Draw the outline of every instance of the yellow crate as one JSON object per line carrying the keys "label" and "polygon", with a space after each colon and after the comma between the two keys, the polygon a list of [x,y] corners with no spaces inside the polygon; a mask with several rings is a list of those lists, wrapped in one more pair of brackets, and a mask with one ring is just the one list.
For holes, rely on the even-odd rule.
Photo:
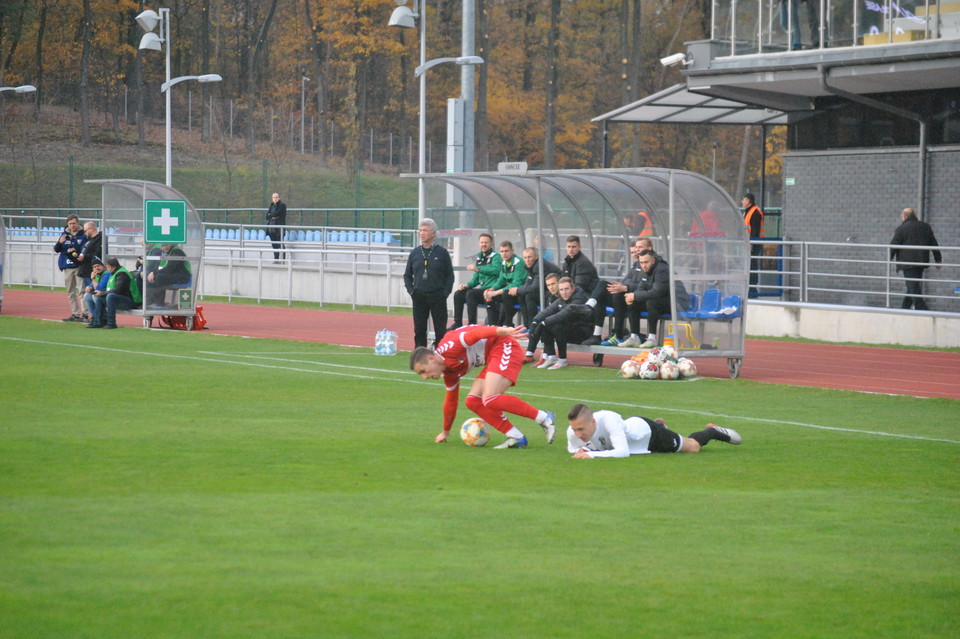
{"label": "yellow crate", "polygon": [[[906,32],[893,35],[892,43],[919,41],[924,39],[924,31],[906,31]],[[863,45],[880,45],[888,43],[889,38],[887,33],[880,33],[878,34],[868,34],[863,36]]]}
{"label": "yellow crate", "polygon": [[[944,14],[954,12],[960,12],[960,3],[945,3],[940,6],[940,14]],[[927,16],[926,7],[921,5],[915,8],[914,13],[917,16]],[[937,15],[937,9],[936,4],[931,3],[929,7],[929,15]]]}

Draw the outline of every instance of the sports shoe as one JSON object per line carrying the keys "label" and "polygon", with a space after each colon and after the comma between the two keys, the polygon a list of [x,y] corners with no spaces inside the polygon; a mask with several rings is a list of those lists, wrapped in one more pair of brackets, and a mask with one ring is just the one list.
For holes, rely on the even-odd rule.
{"label": "sports shoe", "polygon": [[539,369],[545,369],[549,368],[555,364],[559,359],[555,356],[548,356],[542,361],[543,362],[536,367]]}
{"label": "sports shoe", "polygon": [[611,336],[599,343],[602,346],[617,346],[622,343],[620,339],[615,335],[611,335]]}
{"label": "sports shoe", "polygon": [[535,361],[535,357],[532,355],[525,355],[523,361],[524,364],[531,363]]}
{"label": "sports shoe", "polygon": [[524,448],[526,448],[528,443],[526,436],[524,436],[518,439],[513,437],[509,437],[501,444],[494,447],[494,449]]}
{"label": "sports shoe", "polygon": [[645,349],[653,348],[657,346],[657,342],[651,339],[647,339],[647,340],[640,344],[638,348]]}
{"label": "sports shoe", "polygon": [[601,337],[598,335],[594,335],[581,342],[582,345],[586,345],[590,346],[595,345],[601,345]]}
{"label": "sports shoe", "polygon": [[97,329],[105,327],[103,326],[105,325],[101,324],[90,323],[86,325],[86,329],[87,328]]}
{"label": "sports shoe", "polygon": [[63,319],[60,321],[67,322],[79,322],[83,321],[82,316],[78,315],[73,315],[71,316]]}
{"label": "sports shoe", "polygon": [[555,425],[556,417],[555,413],[551,411],[546,411],[547,417],[545,421],[541,424],[546,436],[547,444],[552,444],[555,438],[556,433],[556,429]]}
{"label": "sports shoe", "polygon": [[546,360],[545,358],[541,357],[535,362],[530,365],[535,368],[540,368],[542,364],[544,364]]}
{"label": "sports shoe", "polygon": [[717,436],[716,438],[729,444],[738,445],[742,443],[742,436],[735,430],[718,426],[714,424],[708,424],[707,428],[715,429]]}
{"label": "sports shoe", "polygon": [[549,366],[547,370],[557,370],[568,366],[568,362],[564,359],[558,359],[553,365]]}
{"label": "sports shoe", "polygon": [[640,347],[641,343],[637,337],[632,334],[625,339],[619,342],[618,346],[627,348],[632,347]]}

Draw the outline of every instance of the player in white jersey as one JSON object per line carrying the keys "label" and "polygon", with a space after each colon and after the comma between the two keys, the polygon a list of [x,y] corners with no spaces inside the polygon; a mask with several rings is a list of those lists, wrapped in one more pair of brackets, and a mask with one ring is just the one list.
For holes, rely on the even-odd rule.
{"label": "player in white jersey", "polygon": [[575,404],[568,414],[569,426],[567,430],[568,450],[576,458],[623,457],[651,453],[697,453],[710,441],[714,439],[736,445],[742,442],[741,436],[734,430],[709,424],[703,430],[693,433],[688,437],[684,437],[668,429],[661,420],[651,420],[641,417],[630,417],[625,419],[617,413],[606,410],[593,411],[584,404]]}

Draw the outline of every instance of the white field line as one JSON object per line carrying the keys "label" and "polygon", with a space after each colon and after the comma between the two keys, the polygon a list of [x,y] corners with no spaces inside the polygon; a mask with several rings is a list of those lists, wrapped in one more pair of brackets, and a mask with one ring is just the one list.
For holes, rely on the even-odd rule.
{"label": "white field line", "polygon": [[[71,349],[81,348],[140,356],[226,364],[247,367],[319,374],[381,382],[388,381],[415,384],[425,384],[423,380],[417,379],[408,371],[387,370],[374,367],[362,367],[322,362],[304,362],[299,360],[276,357],[264,357],[259,354],[236,354],[208,351],[196,351],[201,355],[212,355],[207,357],[139,351],[98,346],[72,344]],[[960,444],[960,440],[828,426],[803,422],[787,421],[732,414],[676,408],[665,406],[619,402],[587,398],[529,393],[522,393],[527,397],[575,403],[596,404],[661,412],[698,415],[709,418],[717,418],[739,422],[745,421],[793,426],[828,431],[913,440]],[[240,361],[222,358],[237,358],[286,362],[331,368],[386,374],[393,377],[384,377],[362,374],[265,363],[257,361]],[[1,336],[0,340],[12,341],[62,347],[62,343]]]}

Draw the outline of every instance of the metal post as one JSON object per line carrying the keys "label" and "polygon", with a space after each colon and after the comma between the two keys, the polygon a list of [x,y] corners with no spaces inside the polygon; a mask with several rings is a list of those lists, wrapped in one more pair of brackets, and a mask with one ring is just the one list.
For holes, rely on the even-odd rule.
{"label": "metal post", "polygon": [[[165,132],[165,177],[167,186],[172,186],[172,144],[171,121],[171,90],[169,86],[165,92],[165,109],[166,113]],[[172,49],[169,8],[160,8],[159,13],[161,19],[160,24],[162,32],[161,38],[165,45],[165,80],[168,84],[171,79],[171,47]]]}
{"label": "metal post", "polygon": [[[424,72],[420,77],[419,88],[419,95],[418,170],[419,175],[418,182],[418,225],[426,217],[425,194],[425,184],[423,175],[426,171],[426,128],[426,76]],[[420,39],[420,65],[423,66],[426,62],[426,0],[421,0],[419,10],[419,17],[421,30]]]}
{"label": "metal post", "polygon": [[[463,157],[463,172],[472,172],[474,168],[475,144],[474,122],[475,80],[475,70],[474,65],[469,64],[461,66],[461,97],[464,103],[464,108],[462,125]],[[475,56],[475,0],[463,0],[462,15],[462,57]]]}

